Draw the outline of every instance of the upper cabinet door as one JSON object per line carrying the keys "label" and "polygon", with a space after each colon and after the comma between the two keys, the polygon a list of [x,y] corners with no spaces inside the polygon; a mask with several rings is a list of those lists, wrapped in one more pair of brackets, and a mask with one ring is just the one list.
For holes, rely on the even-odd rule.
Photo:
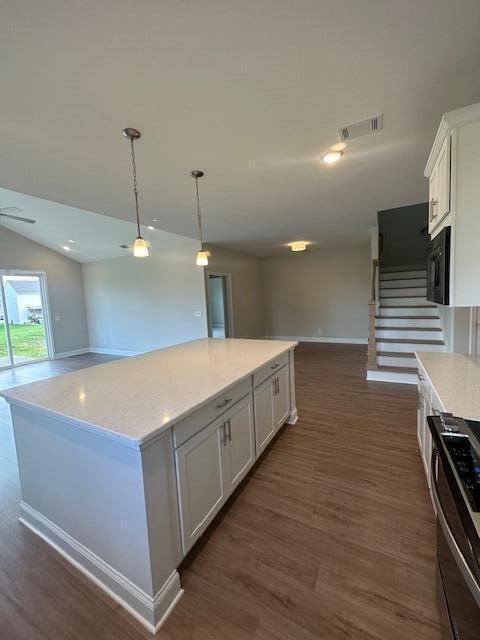
{"label": "upper cabinet door", "polygon": [[201,535],[222,505],[225,498],[223,460],[223,450],[226,446],[224,421],[219,419],[204,429],[177,449],[175,453],[176,460],[183,549],[185,555],[193,544]]}
{"label": "upper cabinet door", "polygon": [[226,427],[227,445],[224,449],[225,461],[225,474],[226,494],[229,495],[240,482],[254,463],[255,459],[255,435],[253,413],[253,403],[251,393],[246,398],[238,403],[229,413],[226,422]]}
{"label": "upper cabinet door", "polygon": [[289,374],[288,367],[285,367],[279,371],[276,377],[276,389],[274,395],[274,412],[275,430],[279,429],[284,424],[288,417],[290,412],[289,391]]}
{"label": "upper cabinet door", "polygon": [[254,392],[255,429],[256,445],[257,457],[263,451],[275,433],[274,410],[274,400],[275,378],[269,378],[258,387]]}
{"label": "upper cabinet door", "polygon": [[443,143],[429,179],[429,232],[431,233],[440,223],[450,211],[451,193],[451,136],[447,135]]}
{"label": "upper cabinet door", "polygon": [[439,223],[450,211],[450,197],[451,175],[451,136],[447,135],[442,146],[438,160],[438,213]]}

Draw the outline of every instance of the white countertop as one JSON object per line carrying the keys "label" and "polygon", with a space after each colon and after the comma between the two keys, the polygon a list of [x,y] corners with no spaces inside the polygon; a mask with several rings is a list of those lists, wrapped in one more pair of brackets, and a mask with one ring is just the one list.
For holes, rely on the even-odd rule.
{"label": "white countertop", "polygon": [[67,418],[69,422],[100,432],[105,436],[123,441],[134,446],[139,446],[235,383],[245,378],[274,358],[298,345],[293,341],[230,339],[202,339],[84,369],[49,379],[4,390],[0,393],[8,402],[31,408],[46,414]]}
{"label": "white countertop", "polygon": [[425,371],[428,380],[437,396],[443,405],[445,410],[451,412],[456,416],[474,420],[480,420],[480,358],[457,353],[431,352],[417,352],[416,356]]}

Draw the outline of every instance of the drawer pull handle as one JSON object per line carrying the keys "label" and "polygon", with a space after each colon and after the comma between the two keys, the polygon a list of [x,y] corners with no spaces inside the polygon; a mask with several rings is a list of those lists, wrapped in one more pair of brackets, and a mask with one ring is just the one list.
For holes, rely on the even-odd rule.
{"label": "drawer pull handle", "polygon": [[278,364],[271,365],[271,370],[273,370],[279,367],[281,365],[277,363]]}
{"label": "drawer pull handle", "polygon": [[224,401],[217,405],[216,404],[216,409],[218,410],[223,408],[233,400],[230,398],[226,398]]}

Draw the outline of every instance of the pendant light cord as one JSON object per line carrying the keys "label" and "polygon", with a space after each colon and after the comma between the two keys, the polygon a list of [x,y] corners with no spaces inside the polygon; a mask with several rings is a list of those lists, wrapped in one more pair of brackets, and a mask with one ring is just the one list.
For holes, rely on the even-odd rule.
{"label": "pendant light cord", "polygon": [[141,237],[140,226],[139,214],[138,197],[138,191],[136,169],[136,162],[134,148],[134,142],[133,138],[130,139],[131,147],[132,164],[133,180],[133,187],[135,202],[137,223],[138,237]]}
{"label": "pendant light cord", "polygon": [[196,190],[197,212],[197,216],[199,232],[199,237],[201,245],[201,249],[203,250],[203,236],[202,223],[201,216],[200,203],[199,192],[198,181],[198,177],[195,178]]}

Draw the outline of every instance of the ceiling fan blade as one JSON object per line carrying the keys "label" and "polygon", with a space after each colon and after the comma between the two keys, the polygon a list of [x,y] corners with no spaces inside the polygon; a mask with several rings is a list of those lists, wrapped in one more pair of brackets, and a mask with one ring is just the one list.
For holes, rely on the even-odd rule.
{"label": "ceiling fan blade", "polygon": [[32,224],[36,223],[36,220],[31,219],[13,215],[6,214],[4,213],[0,213],[0,216],[18,221],[27,223]]}

